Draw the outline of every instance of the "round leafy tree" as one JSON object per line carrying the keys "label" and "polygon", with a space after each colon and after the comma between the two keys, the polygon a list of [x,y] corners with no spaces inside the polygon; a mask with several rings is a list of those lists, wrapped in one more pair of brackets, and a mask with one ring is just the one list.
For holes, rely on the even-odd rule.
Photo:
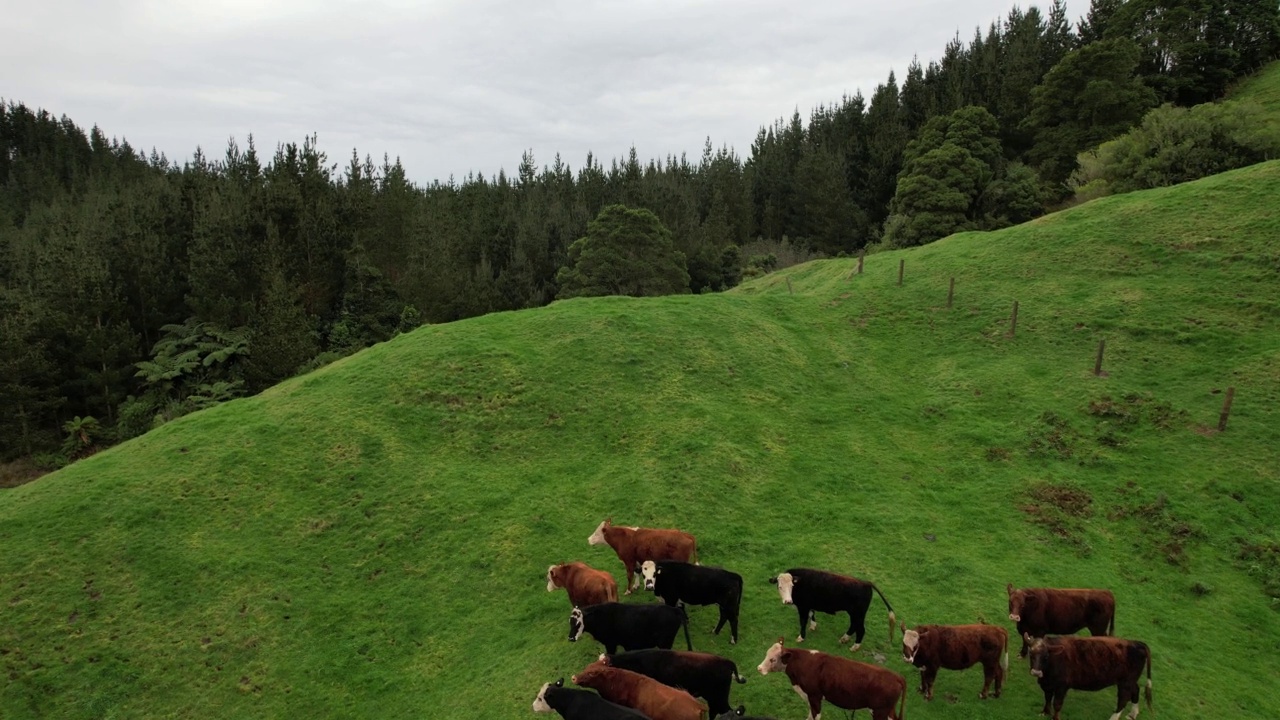
{"label": "round leafy tree", "polygon": [[558,298],[613,295],[650,296],[688,293],[690,280],[685,255],[675,249],[671,233],[653,213],[645,209],[635,209],[619,204],[606,206],[588,225],[586,236],[574,242],[569,248],[569,263],[559,270],[556,277],[559,287]]}

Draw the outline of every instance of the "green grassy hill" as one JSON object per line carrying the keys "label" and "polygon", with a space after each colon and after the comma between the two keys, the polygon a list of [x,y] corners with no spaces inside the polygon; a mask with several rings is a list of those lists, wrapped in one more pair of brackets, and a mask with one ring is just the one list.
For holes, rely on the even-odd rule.
{"label": "green grassy hill", "polygon": [[[541,683],[577,671],[600,651],[594,642],[569,644],[567,597],[544,591],[547,565],[577,558],[622,575],[614,554],[585,540],[600,521],[685,528],[699,536],[703,563],[730,567],[747,578],[741,644],[711,635],[714,608],[692,609],[694,647],[734,658],[751,681],[733,692],[752,712],[799,718],[805,710],[784,679],[753,672],[773,639],[796,636],[796,619],[765,579],[792,565],[818,566],[873,579],[907,622],[1007,622],[1004,584],[1113,588],[1118,599],[1117,632],[1153,646],[1156,711],[1163,717],[1280,717],[1280,335],[1280,161],[1162,190],[1103,199],[999,233],[958,235],[920,249],[869,256],[861,276],[851,260],[816,261],[715,296],[579,300],[421,329],[250,398],[201,411],[0,497],[0,718],[525,717]],[[1042,698],[1024,663],[1013,659],[1005,697],[980,703],[981,671],[942,674],[931,706],[911,695],[910,718],[1026,718],[1038,713]],[[884,607],[875,604],[861,659],[880,654],[915,687],[919,680],[886,637]],[[1107,718],[1115,697],[1111,692],[1069,695],[1064,718]],[[842,622],[823,615],[808,647],[838,652]],[[1213,431],[1227,386],[1238,393],[1226,433]],[[1091,374],[1098,340],[1107,339],[1104,379]],[[1016,336],[1006,336],[1014,300],[1021,304]],[[956,280],[954,307],[944,307],[950,277]]]}
{"label": "green grassy hill", "polygon": [[1256,102],[1271,113],[1280,115],[1280,61],[1275,61],[1261,69],[1256,73],[1243,80],[1230,90],[1227,100],[1248,101]]}

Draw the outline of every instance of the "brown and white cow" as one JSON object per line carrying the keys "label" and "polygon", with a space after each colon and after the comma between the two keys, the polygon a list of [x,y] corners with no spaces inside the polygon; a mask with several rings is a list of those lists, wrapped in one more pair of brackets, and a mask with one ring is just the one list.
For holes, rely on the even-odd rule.
{"label": "brown and white cow", "polygon": [[921,691],[927,700],[932,700],[934,683],[939,669],[964,670],[981,662],[984,673],[984,684],[979,696],[982,700],[988,698],[988,690],[994,680],[994,698],[1000,696],[1008,663],[1008,634],[1004,628],[983,624],[957,625],[919,625],[908,631],[904,622],[901,626],[903,631],[903,660],[921,669]]}
{"label": "brown and white cow", "polygon": [[626,569],[627,589],[624,594],[630,594],[638,585],[637,569],[644,561],[673,560],[691,563],[697,563],[696,539],[693,535],[676,529],[660,529],[633,527],[614,527],[609,518],[602,522],[588,539],[590,545],[608,544],[614,550]]}
{"label": "brown and white cow", "polygon": [[[1019,637],[1043,637],[1050,634],[1071,635],[1087,627],[1094,636],[1112,635],[1114,631],[1115,599],[1112,591],[1101,589],[1071,589],[1027,588],[1015,590],[1011,583],[1007,587],[1010,619],[1015,622]],[[1024,640],[1019,657],[1026,657],[1030,645]]]}
{"label": "brown and white cow", "polygon": [[582,562],[573,562],[549,566],[547,573],[547,591],[551,592],[558,588],[564,588],[567,592],[572,607],[583,607],[608,602],[615,602],[618,598],[616,582],[608,572],[595,569]]}
{"label": "brown and white cow", "polygon": [[1111,637],[1080,637],[1062,636],[1035,639],[1028,635],[1023,638],[1030,644],[1030,673],[1036,677],[1045,697],[1042,715],[1048,715],[1051,703],[1053,707],[1053,720],[1058,720],[1068,689],[1096,691],[1117,686],[1117,708],[1110,720],[1118,720],[1126,703],[1132,703],[1129,720],[1135,720],[1139,713],[1139,686],[1144,666],[1147,677],[1145,693],[1148,709],[1152,708],[1151,654],[1148,646],[1142,642]]}
{"label": "brown and white cow", "polygon": [[784,641],[781,637],[768,651],[758,669],[763,676],[771,672],[785,671],[794,689],[809,706],[808,720],[820,720],[823,698],[836,706],[851,711],[864,708],[871,710],[873,720],[903,720],[905,710],[906,682],[903,676],[878,666],[859,662],[813,650],[784,648]]}
{"label": "brown and white cow", "polygon": [[653,720],[706,720],[707,709],[687,692],[663,684],[642,674],[613,667],[605,659],[592,663],[571,678],[576,685],[594,689],[606,700],[637,710]]}

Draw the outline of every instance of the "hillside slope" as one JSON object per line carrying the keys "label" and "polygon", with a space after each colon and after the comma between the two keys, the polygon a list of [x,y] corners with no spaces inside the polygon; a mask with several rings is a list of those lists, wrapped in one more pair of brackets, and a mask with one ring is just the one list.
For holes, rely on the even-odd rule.
{"label": "hillside slope", "polygon": [[[0,718],[408,717],[504,718],[525,716],[540,684],[576,671],[600,651],[595,642],[567,643],[568,602],[544,590],[549,563],[578,558],[622,576],[614,555],[585,541],[600,520],[686,529],[698,535],[703,563],[733,568],[747,579],[741,643],[710,635],[714,609],[692,609],[694,647],[731,656],[752,679],[733,693],[754,712],[798,718],[803,707],[783,678],[753,673],[771,641],[796,634],[796,618],[764,580],[790,566],[820,566],[872,579],[907,622],[1007,622],[1004,585],[1111,587],[1118,598],[1117,632],[1153,646],[1156,708],[1166,719],[1211,713],[1236,718],[1280,717],[1280,531],[1280,216],[1280,163],[1270,163],[1172,188],[1107,198],[998,233],[959,235],[917,250],[872,255],[859,276],[851,259],[810,263],[716,296],[577,300],[418,330],[255,396],[197,413],[0,497]],[[977,671],[942,674],[933,705],[909,698],[911,718],[1023,718],[1040,710],[1041,693],[1015,656],[1004,698],[979,703]],[[881,655],[915,687],[877,604],[870,611],[863,660]],[[1064,718],[1107,717],[1115,699],[1110,692],[1068,696]],[[823,616],[808,647],[837,652],[843,620]],[[1228,430],[1213,431],[1227,386],[1238,389]],[[1105,378],[1091,374],[1097,343],[1106,338]],[[1014,300],[1020,303],[1016,335],[1006,335]],[[954,307],[945,308],[950,277],[956,278]]]}

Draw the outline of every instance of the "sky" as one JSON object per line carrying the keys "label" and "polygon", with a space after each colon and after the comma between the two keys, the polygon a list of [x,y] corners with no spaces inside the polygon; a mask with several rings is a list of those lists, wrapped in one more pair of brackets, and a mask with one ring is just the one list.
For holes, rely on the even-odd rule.
{"label": "sky", "polygon": [[[261,156],[313,134],[331,161],[345,166],[354,148],[363,156],[400,158],[409,178],[418,184],[514,169],[528,150],[539,166],[551,164],[556,154],[577,170],[590,150],[604,163],[635,148],[641,160],[685,153],[696,162],[708,137],[717,148],[726,144],[745,157],[759,128],[798,109],[805,120],[813,108],[859,91],[868,97],[893,69],[901,78],[912,58],[936,59],[957,31],[964,42],[1008,11],[1016,0],[430,0],[0,0],[0,97],[69,117],[86,130],[97,124],[107,136],[125,138],[137,149],[156,149],[181,163],[200,145],[207,156],[221,157],[231,136],[243,145],[251,132]],[[1066,3],[1073,23],[1088,7],[1084,1]],[[1050,0],[1017,3],[1047,10]]]}

